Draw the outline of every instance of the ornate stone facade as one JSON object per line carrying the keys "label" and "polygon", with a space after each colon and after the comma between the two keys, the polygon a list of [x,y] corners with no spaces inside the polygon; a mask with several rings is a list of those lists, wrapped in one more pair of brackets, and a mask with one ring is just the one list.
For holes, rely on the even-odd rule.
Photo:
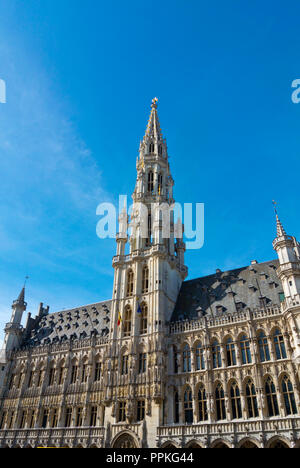
{"label": "ornate stone facade", "polygon": [[[176,232],[172,215],[170,237],[164,239],[159,204],[164,203],[170,207],[173,203],[173,181],[169,167],[167,146],[159,125],[156,100],[153,100],[150,117],[137,162],[137,181],[133,196],[135,204],[131,220],[131,238],[127,238],[127,213],[121,213],[116,255],[113,259],[114,279],[112,300],[50,314],[42,303],[35,319],[28,314],[26,327],[21,326],[22,315],[26,308],[24,288],[12,306],[11,320],[6,326],[0,368],[0,447],[29,447],[46,446],[69,447],[154,447],[251,448],[300,447],[299,389],[300,337],[300,248],[295,238],[287,235],[276,214],[277,234],[273,244],[279,260],[260,264],[254,261],[250,266],[185,282],[187,269],[184,263],[185,244]],[[149,216],[145,235],[139,222],[141,206],[147,206]],[[130,253],[125,255],[125,247],[129,240]]]}

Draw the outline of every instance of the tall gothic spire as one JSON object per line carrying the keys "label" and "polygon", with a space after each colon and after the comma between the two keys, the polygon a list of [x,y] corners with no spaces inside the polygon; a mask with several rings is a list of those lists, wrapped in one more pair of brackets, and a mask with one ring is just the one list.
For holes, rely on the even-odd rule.
{"label": "tall gothic spire", "polygon": [[158,99],[154,98],[153,100],[152,98],[151,110],[150,115],[146,129],[145,135],[143,141],[150,139],[154,139],[158,141],[163,140],[163,138],[159,122],[157,110],[157,103]]}

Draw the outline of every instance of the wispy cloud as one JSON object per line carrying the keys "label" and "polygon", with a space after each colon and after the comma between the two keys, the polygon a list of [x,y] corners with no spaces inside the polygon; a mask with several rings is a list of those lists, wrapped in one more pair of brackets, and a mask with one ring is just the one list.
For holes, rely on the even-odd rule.
{"label": "wispy cloud", "polygon": [[[103,201],[109,201],[113,198],[103,187],[101,169],[96,159],[79,134],[70,117],[71,111],[69,104],[62,98],[36,57],[31,56],[16,40],[13,47],[8,37],[0,34],[0,78],[5,79],[7,86],[7,103],[0,106],[0,173],[1,177],[0,194],[0,257],[2,265],[0,269],[1,292],[8,291],[8,295],[2,296],[0,307],[0,329],[9,318],[8,313],[12,300],[11,291],[20,281],[25,269],[30,265],[35,265],[37,271],[43,271],[46,276],[40,278],[40,293],[44,292],[46,288],[47,270],[57,272],[57,288],[63,281],[62,276],[66,271],[75,273],[82,268],[87,268],[94,256],[88,242],[83,242],[79,232],[86,230],[94,244],[96,240],[95,228],[97,220],[95,214],[97,204]],[[101,262],[94,262],[92,268],[111,277],[112,271],[100,266]],[[55,292],[47,295],[47,299],[54,298],[54,307],[64,301],[64,292],[60,291],[62,295],[55,303]],[[108,253],[99,249],[98,255],[99,260]],[[88,287],[83,284],[82,289],[88,297]],[[70,289],[66,288],[66,296],[70,293]],[[39,292],[36,286],[36,297]]]}

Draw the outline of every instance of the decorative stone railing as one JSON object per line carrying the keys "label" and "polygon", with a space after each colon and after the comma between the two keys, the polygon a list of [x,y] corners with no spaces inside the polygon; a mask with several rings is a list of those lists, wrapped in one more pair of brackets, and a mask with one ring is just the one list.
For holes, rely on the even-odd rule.
{"label": "decorative stone railing", "polygon": [[177,437],[193,437],[216,436],[220,437],[228,435],[237,435],[239,434],[247,436],[266,433],[274,433],[279,434],[282,432],[287,432],[289,433],[295,431],[300,435],[300,417],[288,417],[286,418],[261,419],[257,420],[249,421],[220,422],[179,425],[165,426],[161,426],[157,428],[157,437],[164,440]]}
{"label": "decorative stone railing", "polygon": [[261,309],[257,309],[251,310],[250,309],[232,314],[225,314],[221,316],[209,318],[205,317],[199,319],[193,320],[187,320],[175,322],[170,324],[170,334],[188,332],[196,330],[216,327],[220,326],[229,325],[236,323],[246,322],[252,319],[257,319],[275,316],[282,314],[282,310],[276,306],[272,306]]}
{"label": "decorative stone railing", "polygon": [[23,447],[27,445],[36,446],[40,445],[43,446],[60,446],[69,445],[69,446],[82,444],[86,446],[92,443],[96,443],[103,447],[104,434],[105,432],[105,427],[78,427],[76,428],[48,428],[9,430],[0,430],[0,446],[8,445],[13,446],[19,445]]}
{"label": "decorative stone railing", "polygon": [[65,351],[81,349],[85,348],[89,348],[93,346],[102,346],[108,344],[108,336],[104,337],[93,337],[84,339],[76,340],[69,340],[64,343],[44,345],[38,346],[28,347],[20,349],[8,354],[8,357],[17,357],[15,358],[27,357],[29,353],[32,356],[46,354],[61,352]]}

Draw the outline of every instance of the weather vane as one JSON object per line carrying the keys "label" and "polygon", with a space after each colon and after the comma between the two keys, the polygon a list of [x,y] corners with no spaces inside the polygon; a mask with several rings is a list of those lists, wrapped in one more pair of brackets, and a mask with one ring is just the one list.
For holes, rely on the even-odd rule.
{"label": "weather vane", "polygon": [[277,211],[276,207],[277,203],[275,200],[272,200],[272,201],[274,208],[275,213],[277,216]]}
{"label": "weather vane", "polygon": [[24,286],[25,288],[26,283],[29,278],[29,276],[25,276]]}

